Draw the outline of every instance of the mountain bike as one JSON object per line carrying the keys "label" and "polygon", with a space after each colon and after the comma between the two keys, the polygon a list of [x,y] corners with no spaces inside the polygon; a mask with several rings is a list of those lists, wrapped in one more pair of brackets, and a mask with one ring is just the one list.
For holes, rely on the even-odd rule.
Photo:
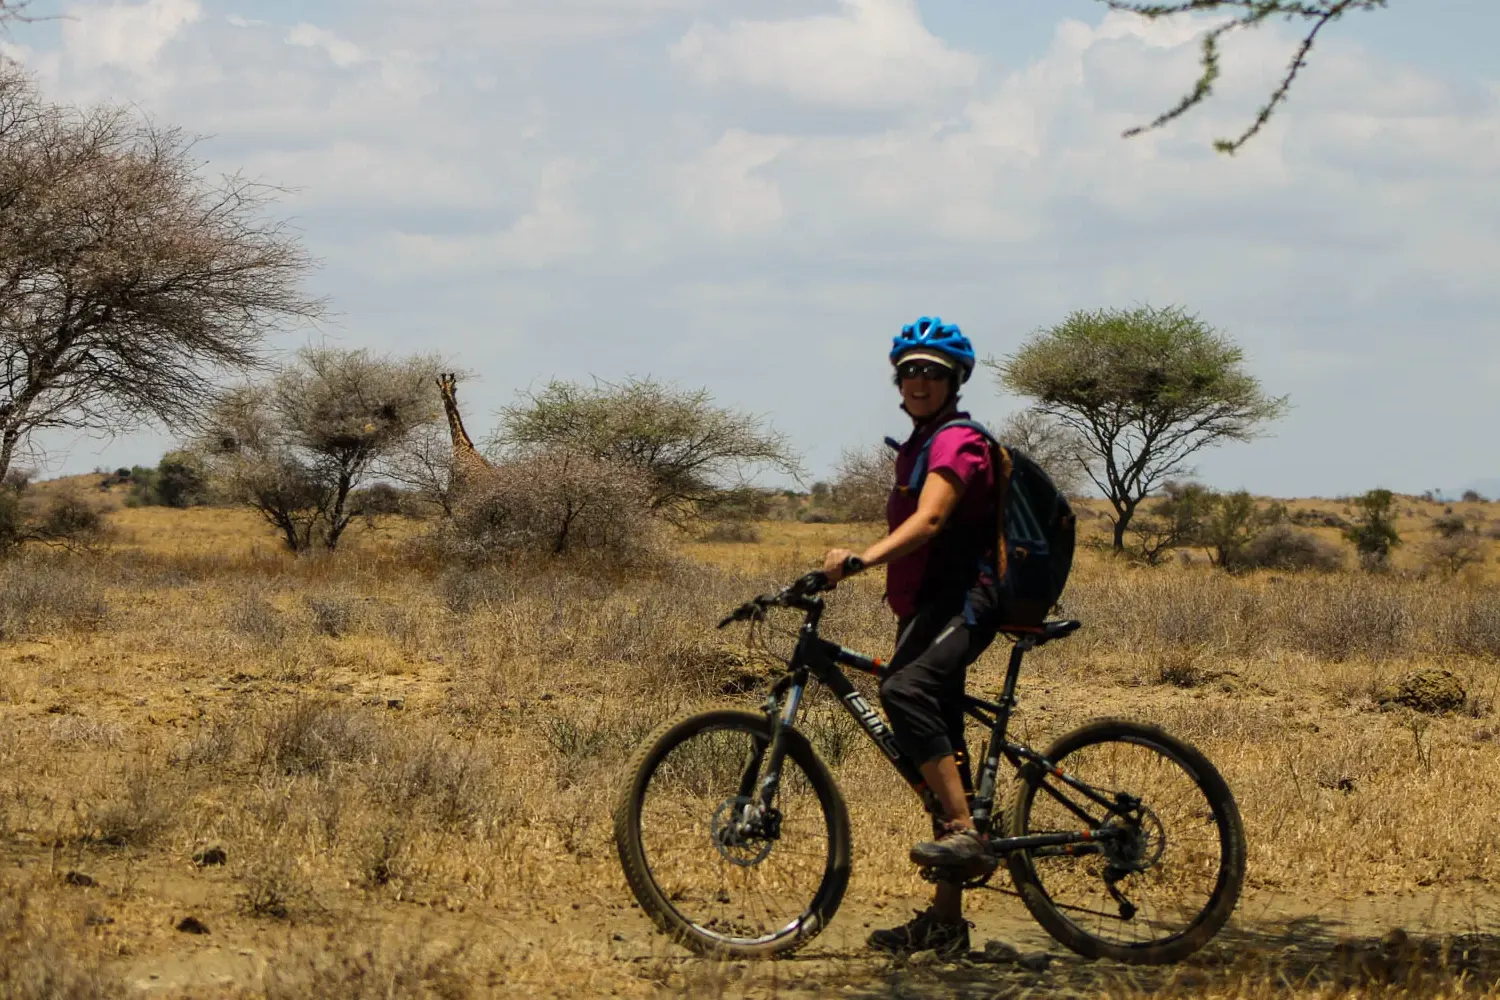
{"label": "mountain bike", "polygon": [[[639,750],[613,817],[617,849],[632,893],[660,930],[698,954],[732,957],[769,957],[788,954],[814,938],[835,915],[849,883],[852,853],[849,813],[834,776],[796,723],[811,679],[826,686],[937,818],[941,810],[879,711],[860,694],[842,668],[879,676],[883,663],[818,635],[829,578],[815,571],[775,593],[748,600],[720,623],[762,622],[773,608],[804,612],[794,651],[759,713],[727,708],[697,713],[662,727]],[[965,711],[991,733],[970,798],[974,824],[987,839],[994,860],[977,871],[924,870],[924,876],[977,888],[1004,862],[1023,904],[1050,936],[1080,955],[1138,964],[1171,964],[1197,951],[1222,928],[1238,902],[1247,852],[1240,815],[1229,786],[1200,751],[1153,725],[1118,719],[1088,721],[1039,752],[1006,735],[1024,653],[1077,631],[1077,620],[1001,629],[1013,643],[1003,687],[997,703],[966,695]],[[1008,808],[996,811],[1001,758],[1016,771]]]}

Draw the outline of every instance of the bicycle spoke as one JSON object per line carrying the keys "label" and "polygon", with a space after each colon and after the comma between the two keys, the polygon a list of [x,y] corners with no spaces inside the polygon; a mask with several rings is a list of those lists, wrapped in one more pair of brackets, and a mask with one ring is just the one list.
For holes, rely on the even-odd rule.
{"label": "bicycle spoke", "polygon": [[725,848],[715,841],[716,822],[720,827],[735,814],[747,767],[756,764],[755,788],[763,777],[764,747],[748,732],[722,729],[702,731],[673,749],[659,764],[641,808],[641,840],[653,878],[682,918],[711,934],[739,940],[756,940],[779,932],[802,917],[824,878],[830,852],[821,802],[794,759],[786,756],[774,805],[781,813],[779,838],[753,837]]}
{"label": "bicycle spoke", "polygon": [[[1031,857],[1038,883],[1058,908],[1090,935],[1102,941],[1129,945],[1155,942],[1183,932],[1207,906],[1216,888],[1222,848],[1212,809],[1190,773],[1154,747],[1130,742],[1106,742],[1080,748],[1060,763],[1068,773],[1111,800],[1119,792],[1138,797],[1149,812],[1144,839],[1146,855],[1159,851],[1161,856],[1142,870],[1116,871],[1115,890],[1135,909],[1133,913],[1111,894],[1106,877],[1112,867],[1111,849],[1071,856],[1063,852],[1049,852]],[[1074,806],[1084,806],[1081,794],[1051,777],[1046,780],[1058,796],[1039,791],[1032,800],[1027,832],[1076,831],[1081,825],[1073,810],[1057,798],[1066,798]],[[1090,815],[1100,816],[1104,811],[1092,803],[1084,807]],[[1120,826],[1126,821],[1114,816],[1105,825]]]}

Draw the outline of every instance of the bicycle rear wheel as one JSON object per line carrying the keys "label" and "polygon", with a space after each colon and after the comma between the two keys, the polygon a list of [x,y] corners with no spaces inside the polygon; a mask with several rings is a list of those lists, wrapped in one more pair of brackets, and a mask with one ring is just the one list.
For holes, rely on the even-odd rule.
{"label": "bicycle rear wheel", "polygon": [[1152,725],[1102,718],[1064,735],[1044,752],[1048,760],[1116,805],[1102,808],[1053,773],[1032,765],[1022,770],[1009,813],[1010,837],[1107,827],[1117,834],[1094,842],[1013,852],[1008,859],[1009,870],[1029,912],[1056,940],[1083,956],[1141,964],[1174,963],[1198,950],[1220,930],[1235,908],[1243,882],[1246,850],[1241,818],[1230,789],[1210,762],[1195,748]]}
{"label": "bicycle rear wheel", "polygon": [[639,904],[663,932],[698,953],[742,957],[768,957],[794,951],[822,930],[841,902],[850,874],[850,834],[846,807],[830,773],[803,736],[791,728],[785,731],[786,752],[772,816],[753,816],[753,802],[765,771],[771,729],[765,715],[718,709],[672,723],[647,742],[634,761],[632,775],[615,811],[615,840],[626,878]]}

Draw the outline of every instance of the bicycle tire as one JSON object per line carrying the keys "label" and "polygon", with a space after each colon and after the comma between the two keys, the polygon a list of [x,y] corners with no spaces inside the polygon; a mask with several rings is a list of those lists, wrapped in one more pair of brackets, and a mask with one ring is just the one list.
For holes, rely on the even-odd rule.
{"label": "bicycle tire", "polygon": [[766,716],[745,711],[725,709],[699,713],[664,725],[644,743],[631,762],[630,777],[614,810],[614,830],[617,850],[628,885],[641,907],[660,930],[674,940],[700,955],[737,958],[762,958],[787,955],[806,944],[824,928],[838,909],[849,882],[852,850],[848,809],[831,773],[804,736],[793,728],[783,730],[787,756],[804,774],[821,808],[827,840],[827,857],[817,889],[796,919],[772,934],[750,939],[725,935],[701,925],[680,912],[654,874],[642,836],[642,813],[657,769],[672,752],[696,736],[711,730],[742,733],[769,742],[770,728]]}
{"label": "bicycle tire", "polygon": [[[1108,940],[1088,930],[1069,915],[1070,908],[1053,898],[1031,851],[1015,851],[1006,859],[1010,874],[1027,909],[1042,927],[1060,943],[1086,958],[1107,958],[1131,964],[1154,965],[1175,963],[1197,951],[1221,930],[1236,906],[1245,875],[1246,843],[1240,814],[1228,785],[1210,761],[1195,747],[1155,726],[1128,720],[1106,718],[1092,721],[1058,738],[1045,752],[1046,759],[1065,771],[1072,772],[1068,758],[1092,747],[1109,745],[1143,747],[1157,752],[1182,770],[1202,797],[1218,830],[1218,868],[1208,900],[1185,927],[1160,939],[1128,943]],[[1010,837],[1043,831],[1034,828],[1032,812],[1038,796],[1051,773],[1033,764],[1023,768],[1016,783],[1007,823]],[[1162,828],[1160,859],[1165,859],[1176,834]],[[1128,924],[1134,918],[1112,917]],[[1182,870],[1191,872],[1191,863],[1182,865]],[[1202,811],[1192,817],[1203,821]]]}

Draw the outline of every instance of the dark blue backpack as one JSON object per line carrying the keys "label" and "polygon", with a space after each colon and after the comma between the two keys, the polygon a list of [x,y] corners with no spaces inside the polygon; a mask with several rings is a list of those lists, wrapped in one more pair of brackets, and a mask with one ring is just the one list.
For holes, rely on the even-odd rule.
{"label": "dark blue backpack", "polygon": [[[900,488],[917,497],[927,474],[930,447],[937,434],[951,427],[967,427],[980,433],[990,445],[1000,496],[996,551],[1000,566],[985,568],[994,572],[1002,600],[1002,616],[1005,624],[1032,625],[1040,623],[1059,600],[1071,569],[1075,546],[1076,518],[1068,501],[1038,464],[1022,453],[1001,444],[984,426],[973,420],[957,419],[941,425],[927,440],[918,455],[907,484]],[[888,438],[887,443],[899,450],[900,444]]]}

